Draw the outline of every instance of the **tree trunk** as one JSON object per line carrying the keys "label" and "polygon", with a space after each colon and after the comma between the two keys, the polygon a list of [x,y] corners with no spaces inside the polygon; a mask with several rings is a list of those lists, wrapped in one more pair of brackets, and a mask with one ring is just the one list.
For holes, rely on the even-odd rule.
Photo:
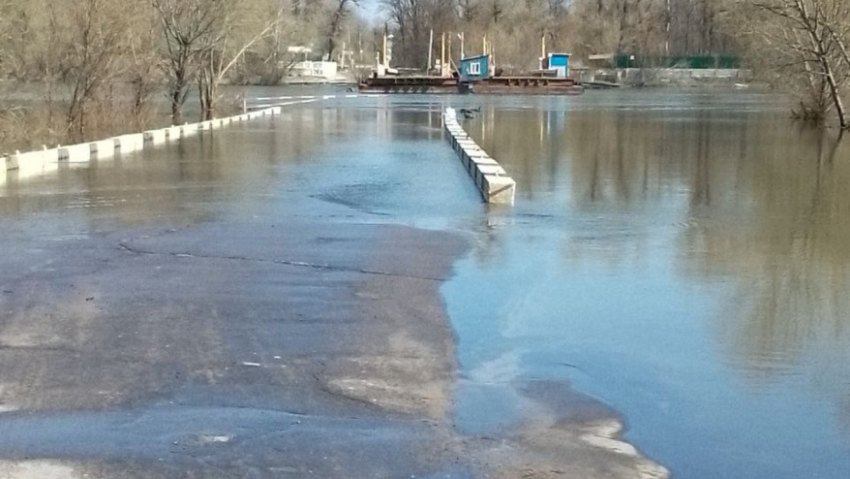
{"label": "tree trunk", "polygon": [[179,125],[183,123],[182,104],[182,90],[175,87],[172,91],[171,97],[172,103],[172,123],[175,125]]}

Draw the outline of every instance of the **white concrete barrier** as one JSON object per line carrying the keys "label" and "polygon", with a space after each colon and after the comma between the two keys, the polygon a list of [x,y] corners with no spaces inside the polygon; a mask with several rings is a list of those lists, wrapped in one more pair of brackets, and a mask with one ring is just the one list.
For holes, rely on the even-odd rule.
{"label": "white concrete barrier", "polygon": [[10,171],[17,170],[19,166],[18,161],[18,156],[21,152],[17,152],[16,154],[11,155],[4,158],[4,163],[5,168],[2,168],[6,171]]}
{"label": "white concrete barrier", "polygon": [[185,138],[197,134],[198,130],[198,124],[190,124],[186,123],[180,127],[180,137]]}
{"label": "white concrete barrier", "polygon": [[169,140],[175,140],[180,138],[180,127],[178,126],[172,126],[164,129],[165,131],[166,138]]}
{"label": "white concrete barrier", "polygon": [[96,141],[89,144],[90,150],[91,158],[95,158],[100,159],[110,158],[114,156],[116,150],[114,141],[110,140],[99,140],[101,141]]}
{"label": "white concrete barrier", "polygon": [[58,149],[58,161],[64,161],[70,163],[82,163],[91,161],[92,155],[89,144],[75,144],[77,145],[61,146]]}
{"label": "white concrete barrier", "polygon": [[496,160],[492,158],[471,139],[457,122],[456,111],[451,108],[447,108],[443,116],[445,130],[452,147],[457,153],[486,202],[496,204],[513,204],[515,200],[516,183],[499,164]]}
{"label": "white concrete barrier", "polygon": [[21,180],[42,175],[58,169],[58,162],[57,164],[58,152],[56,149],[52,150],[43,150],[25,153],[16,153],[15,160],[18,167],[16,171],[17,180]]}
{"label": "white concrete barrier", "polygon": [[164,143],[166,139],[166,129],[159,129],[157,130],[150,130],[143,133],[146,146],[153,146]]}
{"label": "white concrete barrier", "polygon": [[[21,178],[33,176],[58,170],[60,163],[89,163],[92,159],[113,157],[116,153],[123,154],[132,153],[161,144],[170,139],[183,138],[196,134],[200,130],[208,130],[225,126],[229,124],[267,116],[280,114],[283,106],[319,101],[313,96],[304,96],[304,100],[267,107],[261,110],[205,122],[146,131],[142,133],[122,135],[107,139],[75,145],[61,146],[50,150],[46,149],[0,157],[0,184],[6,183],[10,177],[10,171],[16,171],[15,176]],[[292,99],[292,97],[278,97],[282,99]]]}
{"label": "white concrete barrier", "polygon": [[113,138],[115,151],[124,154],[132,153],[143,150],[144,146],[144,135],[140,133],[138,134],[131,134],[123,135]]}

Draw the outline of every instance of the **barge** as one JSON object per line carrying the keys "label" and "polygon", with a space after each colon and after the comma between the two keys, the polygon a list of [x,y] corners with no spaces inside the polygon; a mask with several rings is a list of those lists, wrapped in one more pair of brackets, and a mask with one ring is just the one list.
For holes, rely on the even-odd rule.
{"label": "barge", "polygon": [[409,94],[424,93],[445,93],[449,94],[458,93],[462,90],[461,85],[457,78],[453,77],[419,76],[385,76],[381,77],[373,76],[362,80],[359,84],[359,90],[364,93],[405,93]]}
{"label": "barge", "polygon": [[[379,71],[359,82],[359,90],[364,93],[402,93],[461,94],[467,93],[480,94],[527,94],[550,95],[580,95],[585,91],[581,82],[569,76],[569,54],[553,54],[540,58],[540,70],[532,74],[515,76],[502,76],[493,66],[492,54],[485,54],[461,59],[458,70],[450,73],[448,68],[441,68],[443,76],[398,76],[385,74],[391,69],[379,62]],[[441,61],[441,66],[448,66]]]}

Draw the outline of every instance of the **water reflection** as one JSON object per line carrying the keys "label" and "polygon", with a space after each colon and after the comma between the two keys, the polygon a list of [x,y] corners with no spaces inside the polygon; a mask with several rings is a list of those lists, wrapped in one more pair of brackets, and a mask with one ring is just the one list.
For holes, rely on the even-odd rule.
{"label": "water reflection", "polygon": [[[544,100],[531,100],[531,109],[492,101],[468,126],[473,135],[519,182],[516,220],[539,214],[532,231],[516,232],[514,242],[529,242],[542,235],[558,238],[564,279],[579,274],[592,289],[614,274],[624,291],[644,291],[647,284],[672,282],[676,289],[688,284],[694,293],[674,290],[640,298],[628,296],[610,297],[610,301],[640,314],[675,314],[658,338],[697,345],[693,351],[668,352],[665,344],[657,344],[670,364],[707,360],[716,349],[720,367],[733,373],[707,389],[694,389],[693,405],[705,411],[706,419],[692,422],[710,435],[730,433],[754,436],[777,454],[793,459],[800,444],[828,445],[820,450],[824,477],[847,470],[846,447],[850,433],[850,318],[850,224],[850,141],[838,141],[834,133],[799,129],[769,105],[773,100],[727,95],[696,95],[688,102],[666,100],[661,94],[648,99],[644,109],[610,103],[594,108],[589,94],[583,100],[555,109]],[[664,416],[642,422],[660,431],[636,434],[650,439],[645,445],[690,477],[711,477],[697,458],[660,437]],[[698,394],[741,399],[736,380],[751,399],[737,407],[764,416],[759,419],[707,412],[718,406]],[[699,339],[677,337],[677,329],[705,315],[707,350]],[[728,455],[717,463],[750,462],[735,473],[747,475],[758,470],[753,459]],[[809,429],[786,430],[787,437],[768,439],[759,434],[775,434],[780,424],[801,424],[810,419]],[[606,316],[609,305],[596,304],[599,320],[623,326],[624,320]],[[528,255],[554,245],[507,245]],[[682,300],[690,293],[701,298],[684,307],[664,306],[665,302]],[[749,433],[729,425],[711,426],[712,421],[746,421]],[[754,438],[741,438],[734,447],[752,448]],[[565,294],[564,307],[578,300],[574,293]],[[527,336],[532,326],[512,324]],[[627,398],[630,391],[618,391],[610,396]],[[541,365],[525,365],[526,369],[541,372]],[[831,433],[846,434],[835,443]],[[790,409],[811,406],[811,412]],[[537,314],[552,314],[536,308]]]}

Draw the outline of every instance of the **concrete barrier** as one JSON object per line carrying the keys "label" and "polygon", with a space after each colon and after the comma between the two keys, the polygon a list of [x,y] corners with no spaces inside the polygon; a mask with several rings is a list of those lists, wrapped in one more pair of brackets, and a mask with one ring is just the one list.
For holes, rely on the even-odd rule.
{"label": "concrete barrier", "polygon": [[124,154],[132,153],[143,150],[144,146],[144,134],[129,134],[116,137],[113,138],[115,151]]}
{"label": "concrete barrier", "polygon": [[110,140],[100,140],[89,144],[91,158],[95,158],[100,159],[110,158],[114,156],[116,150],[114,141]]}
{"label": "concrete barrier", "polygon": [[198,124],[190,124],[186,123],[180,127],[180,137],[185,138],[197,134],[198,130]]}
{"label": "concrete barrier", "polygon": [[[61,146],[50,150],[46,149],[24,153],[17,152],[13,155],[0,158],[0,185],[8,182],[12,170],[16,178],[24,178],[58,170],[60,163],[89,163],[92,159],[113,157],[116,153],[125,154],[140,151],[146,148],[161,144],[170,139],[183,138],[196,134],[200,130],[208,130],[225,126],[229,124],[272,115],[279,115],[282,111],[281,105],[268,107],[262,110],[205,122],[146,131],[142,133],[122,135],[107,139],[75,145]],[[318,101],[312,96],[306,100],[289,104],[308,103]]]}
{"label": "concrete barrier", "polygon": [[76,145],[62,146],[58,148],[58,154],[57,161],[64,161],[70,163],[80,163],[89,162],[93,156],[89,144],[78,144]]}
{"label": "concrete barrier", "polygon": [[158,130],[150,130],[143,133],[146,146],[149,145],[153,146],[164,143],[166,139],[166,129],[160,129]]}
{"label": "concrete barrier", "polygon": [[8,156],[4,158],[4,166],[3,171],[11,171],[19,169],[18,157],[20,153],[19,152],[15,154]]}
{"label": "concrete barrier", "polygon": [[513,204],[515,200],[516,183],[499,164],[496,160],[492,158],[472,140],[460,126],[457,121],[456,110],[447,107],[443,116],[445,130],[450,143],[460,158],[462,163],[469,173],[485,201],[492,204]]}
{"label": "concrete barrier", "polygon": [[51,150],[45,149],[43,150],[25,153],[16,153],[14,161],[17,165],[16,174],[17,179],[21,180],[42,175],[58,169],[58,165],[57,160],[59,151],[55,149]]}
{"label": "concrete barrier", "polygon": [[172,127],[164,128],[166,137],[168,140],[172,140],[179,139],[180,137],[180,127],[178,126],[170,126]]}

